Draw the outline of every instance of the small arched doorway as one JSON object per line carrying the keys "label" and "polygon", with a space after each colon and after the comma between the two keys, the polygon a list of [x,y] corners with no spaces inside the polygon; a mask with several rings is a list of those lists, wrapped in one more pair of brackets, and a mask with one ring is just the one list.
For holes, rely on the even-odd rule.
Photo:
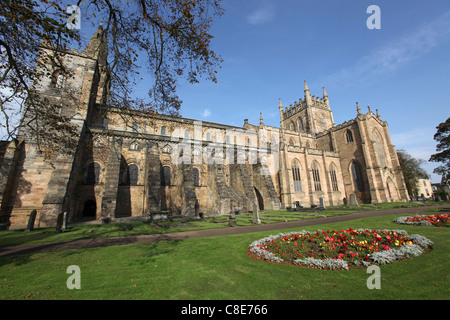
{"label": "small arched doorway", "polygon": [[259,209],[260,211],[264,210],[264,201],[262,196],[259,191],[255,186],[254,188],[258,203]]}
{"label": "small arched doorway", "polygon": [[96,202],[93,200],[89,200],[84,203],[83,214],[82,213],[83,218],[95,218],[96,216]]}

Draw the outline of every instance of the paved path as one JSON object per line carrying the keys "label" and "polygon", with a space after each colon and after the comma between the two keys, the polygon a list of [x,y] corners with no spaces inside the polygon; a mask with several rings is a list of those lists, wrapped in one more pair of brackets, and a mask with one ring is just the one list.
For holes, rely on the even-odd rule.
{"label": "paved path", "polygon": [[192,238],[230,235],[235,234],[293,228],[346,221],[361,218],[397,214],[411,215],[420,214],[424,214],[426,209],[443,207],[441,206],[428,206],[424,207],[403,208],[390,210],[374,211],[367,211],[345,215],[323,218],[311,219],[298,221],[278,223],[216,229],[201,230],[149,235],[144,235],[95,239],[83,239],[63,242],[51,243],[45,243],[25,245],[6,247],[0,248],[0,257],[22,254],[48,252],[64,250],[90,248],[106,246],[111,246],[131,244],[141,244],[162,241],[182,240]]}

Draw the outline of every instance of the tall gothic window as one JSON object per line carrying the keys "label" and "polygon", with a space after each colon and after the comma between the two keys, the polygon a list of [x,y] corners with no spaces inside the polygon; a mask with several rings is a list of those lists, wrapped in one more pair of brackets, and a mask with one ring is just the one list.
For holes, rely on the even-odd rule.
{"label": "tall gothic window", "polygon": [[346,130],[345,136],[346,134],[346,139],[347,143],[350,143],[354,141],[352,132],[350,130]]}
{"label": "tall gothic window", "polygon": [[373,138],[375,146],[375,151],[377,154],[378,159],[380,167],[386,167],[386,161],[384,152],[383,147],[382,141],[380,137],[376,131],[374,131],[373,134]]}
{"label": "tall gothic window", "polygon": [[166,186],[170,186],[171,178],[171,171],[170,167],[166,166],[165,165],[162,169],[161,185]]}
{"label": "tall gothic window", "polygon": [[137,185],[138,181],[138,168],[136,164],[132,164],[128,166],[128,167],[126,179],[126,184],[129,185],[133,186]]}
{"label": "tall gothic window", "polygon": [[90,185],[94,185],[99,183],[99,179],[100,167],[99,163],[93,162],[89,164],[87,171],[87,175],[86,184]]}
{"label": "tall gothic window", "polygon": [[302,131],[300,132],[304,131],[304,128],[302,119],[299,119],[298,123],[299,129],[299,131]]}
{"label": "tall gothic window", "polygon": [[353,161],[351,167],[352,174],[354,185],[355,190],[358,191],[364,191],[364,185],[361,167],[360,166],[357,162]]}
{"label": "tall gothic window", "polygon": [[302,185],[300,173],[300,169],[298,164],[297,161],[294,161],[292,169],[293,178],[294,184],[294,188],[295,192],[299,192],[302,191]]}
{"label": "tall gothic window", "polygon": [[293,131],[295,131],[295,126],[294,122],[291,122],[290,126],[290,130]]}
{"label": "tall gothic window", "polygon": [[321,191],[321,184],[320,180],[319,167],[317,163],[318,162],[314,162],[312,171],[314,184],[315,191]]}
{"label": "tall gothic window", "polygon": [[166,127],[164,126],[162,127],[161,128],[161,135],[166,135]]}
{"label": "tall gothic window", "polygon": [[330,168],[330,175],[332,186],[332,190],[335,191],[339,191],[338,189],[338,185],[336,173],[336,169],[334,165],[333,164]]}
{"label": "tall gothic window", "polygon": [[193,174],[194,186],[196,187],[200,186],[200,180],[199,169],[197,168],[193,168]]}

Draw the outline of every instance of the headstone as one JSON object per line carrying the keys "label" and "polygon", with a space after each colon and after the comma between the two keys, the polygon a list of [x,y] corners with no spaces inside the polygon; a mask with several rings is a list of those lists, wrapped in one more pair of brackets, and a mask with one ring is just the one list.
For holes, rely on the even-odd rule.
{"label": "headstone", "polygon": [[259,208],[257,204],[255,202],[253,205],[253,218],[252,220],[253,224],[260,224],[261,222],[259,216]]}
{"label": "headstone", "polygon": [[320,197],[322,198],[319,198],[319,208],[324,209],[325,209],[325,207],[324,198]]}
{"label": "headstone", "polygon": [[356,195],[354,194],[350,194],[350,206],[359,206],[357,200]]}
{"label": "headstone", "polygon": [[63,213],[59,213],[57,217],[57,220],[55,233],[61,233],[62,231],[63,219],[64,215]]}
{"label": "headstone", "polygon": [[229,216],[228,223],[230,227],[235,227],[236,225],[236,218],[234,214],[235,213],[231,213]]}
{"label": "headstone", "polygon": [[63,214],[63,221],[62,230],[67,230],[68,220],[68,214],[69,213],[65,212]]}
{"label": "headstone", "polygon": [[25,231],[33,231],[34,229],[34,225],[36,217],[37,211],[35,210],[33,210],[30,214],[27,227]]}

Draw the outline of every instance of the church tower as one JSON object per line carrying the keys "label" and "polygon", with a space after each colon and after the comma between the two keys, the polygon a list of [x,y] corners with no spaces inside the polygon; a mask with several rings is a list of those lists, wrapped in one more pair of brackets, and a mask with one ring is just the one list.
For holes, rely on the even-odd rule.
{"label": "church tower", "polygon": [[281,123],[282,127],[288,130],[313,134],[313,135],[327,130],[335,126],[333,115],[331,110],[328,96],[324,87],[323,90],[323,96],[322,98],[311,95],[308,85],[305,80],[304,85],[304,98],[297,101],[292,105],[281,112]]}

